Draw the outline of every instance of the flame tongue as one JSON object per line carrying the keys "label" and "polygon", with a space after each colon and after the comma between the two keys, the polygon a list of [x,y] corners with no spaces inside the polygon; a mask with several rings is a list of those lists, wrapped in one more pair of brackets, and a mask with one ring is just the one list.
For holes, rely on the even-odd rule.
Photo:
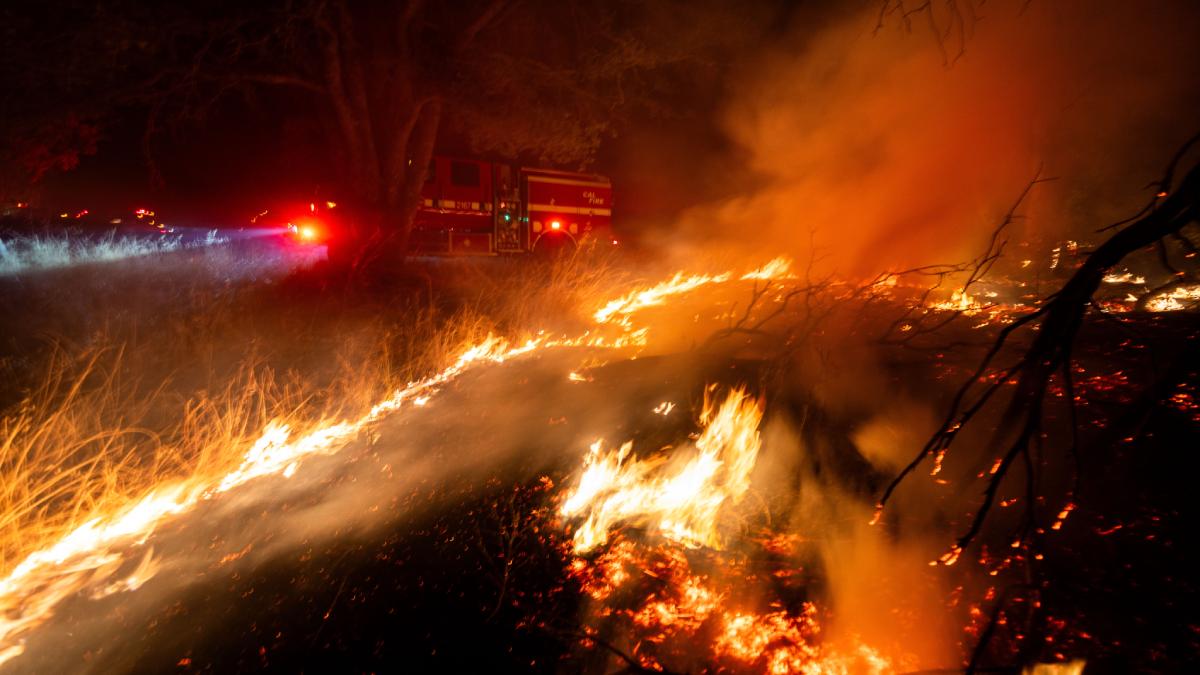
{"label": "flame tongue", "polygon": [[691,546],[719,547],[720,541],[717,529],[718,512],[724,503],[735,503],[745,494],[760,446],[758,427],[762,417],[761,405],[740,388],[732,391],[718,407],[707,399],[701,417],[702,432],[693,444],[695,453],[689,460],[665,461],[661,458],[639,459],[631,457],[632,441],[617,449],[605,451],[602,440],[591,445],[577,488],[567,495],[560,510],[562,516],[584,519],[574,534],[574,548],[577,553],[586,553],[605,543],[609,532],[622,524],[644,527],[669,539]]}
{"label": "flame tongue", "polygon": [[704,286],[728,282],[736,278],[745,281],[765,281],[790,277],[791,262],[786,258],[778,257],[758,268],[737,277],[729,272],[712,275],[703,274],[686,275],[681,272],[676,274],[670,279],[648,288],[636,290],[624,296],[610,301],[594,313],[593,318],[598,325],[626,319],[629,315],[646,308],[662,305],[671,297],[688,293]]}
{"label": "flame tongue", "polygon": [[661,305],[671,296],[686,293],[706,285],[728,281],[732,276],[728,273],[713,275],[698,275],[686,276],[678,272],[673,278],[647,289],[635,291],[625,296],[611,301],[595,312],[593,317],[597,324],[607,323],[619,317],[625,317],[641,309]]}

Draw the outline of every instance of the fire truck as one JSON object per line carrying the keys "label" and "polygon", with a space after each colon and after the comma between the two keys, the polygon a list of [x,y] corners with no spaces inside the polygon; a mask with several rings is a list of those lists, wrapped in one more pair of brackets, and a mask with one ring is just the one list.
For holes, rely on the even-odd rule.
{"label": "fire truck", "polygon": [[421,194],[422,201],[414,221],[411,238],[413,253],[455,255],[494,255],[553,252],[573,248],[585,242],[617,245],[612,229],[612,185],[608,178],[596,175],[516,166],[495,162],[438,156],[432,159]]}

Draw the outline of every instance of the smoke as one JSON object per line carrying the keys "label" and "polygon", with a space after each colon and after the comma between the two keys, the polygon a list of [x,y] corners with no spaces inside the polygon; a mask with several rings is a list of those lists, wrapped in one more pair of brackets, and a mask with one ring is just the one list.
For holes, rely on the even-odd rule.
{"label": "smoke", "polygon": [[[931,493],[928,484],[902,492],[888,515],[900,516],[886,526],[871,526],[875,493],[860,486],[864,474],[894,475],[893,467],[912,458],[933,426],[931,411],[884,384],[850,398],[826,391],[811,368],[803,368],[803,379],[814,383],[801,415],[775,416],[764,432],[764,448],[754,475],[754,487],[787,505],[781,515],[783,528],[804,538],[810,545],[794,563],[798,568],[817,568],[820,584],[812,591],[829,613],[821,640],[835,649],[851,650],[858,644],[868,644],[890,657],[899,671],[950,666],[960,661],[957,631],[960,617],[947,604],[954,582],[944,569],[928,565],[943,551],[952,534],[930,524],[940,522],[944,503]],[[856,452],[871,463],[867,467],[838,468],[839,461]]]}
{"label": "smoke", "polygon": [[1194,110],[1200,98],[1200,49],[1193,38],[1200,23],[1200,8],[1191,3],[1069,2],[949,3],[961,12],[961,33],[943,4],[937,3],[935,30],[922,12],[906,22],[895,11],[879,21],[880,3],[870,3],[857,12],[803,19],[783,42],[746,65],[725,115],[725,126],[758,177],[758,188],[724,202],[690,211],[682,226],[758,256],[788,252],[800,261],[814,255],[819,268],[853,275],[929,263],[969,260],[1038,169],[1060,180],[1040,187],[1023,209],[1018,238],[1080,238],[1140,205],[1145,184],[1158,177],[1175,148],[1196,131]]}
{"label": "smoke", "polygon": [[[279,561],[289,562],[315,548],[343,546],[348,550],[398,523],[418,523],[440,512],[461,508],[464,494],[482,494],[481,483],[488,477],[522,480],[561,469],[565,456],[571,465],[590,440],[618,429],[629,412],[617,402],[634,401],[642,409],[664,394],[655,368],[634,376],[626,369],[598,375],[596,383],[576,383],[563,376],[596,356],[572,350],[560,350],[467,374],[423,405],[402,410],[330,456],[308,458],[287,481],[274,476],[234,490],[181,516],[180,522],[156,532],[145,553],[136,550],[121,566],[96,573],[94,587],[61,605],[46,625],[28,638],[25,654],[13,662],[15,669],[33,672],[61,672],[80,662],[80,653],[99,652],[122,637],[109,618],[110,611],[147,621],[167,602],[192,602],[208,578],[251,573]],[[194,636],[170,634],[145,649],[115,650],[95,665],[91,672],[135,671],[146,656],[188,651]],[[219,634],[226,607],[199,602],[189,606],[189,622]],[[154,568],[148,582],[137,579],[138,561]],[[296,582],[295,594],[322,592]],[[62,647],[62,634],[71,634],[70,647]]]}
{"label": "smoke", "polygon": [[[725,129],[744,155],[758,184],[734,198],[692,209],[678,228],[754,260],[787,254],[799,261],[813,260],[815,273],[859,277],[926,264],[967,261],[980,253],[993,229],[1035,174],[1057,178],[1034,189],[1008,235],[1013,241],[1048,248],[1063,239],[1098,242],[1095,230],[1138,209],[1174,151],[1197,130],[1195,111],[1200,100],[1200,49],[1194,39],[1200,24],[1200,7],[1189,3],[1066,2],[952,4],[963,13],[962,33],[956,31],[943,3],[935,3],[937,30],[928,27],[926,14],[914,15],[910,26],[895,12],[879,20],[880,3],[870,3],[855,11],[802,17],[782,42],[749,61],[724,116]],[[850,327],[825,325],[829,340],[798,358],[789,380],[806,383],[806,403],[847,427],[810,431],[787,428],[771,432],[757,478],[773,477],[795,490],[788,528],[813,540],[826,577],[824,593],[834,615],[826,637],[835,642],[853,633],[876,645],[901,644],[923,664],[952,664],[961,656],[965,607],[947,604],[952,597],[980,599],[989,580],[966,569],[928,566],[954,539],[977,497],[969,477],[982,470],[976,457],[957,459],[973,466],[947,468],[948,487],[930,480],[909,481],[892,502],[884,526],[867,526],[878,491],[862,490],[836,471],[838,433],[878,473],[889,478],[920,449],[941,410],[926,380],[923,401],[910,400],[881,360],[878,347],[856,340]],[[798,427],[815,424],[811,413],[793,416]]]}

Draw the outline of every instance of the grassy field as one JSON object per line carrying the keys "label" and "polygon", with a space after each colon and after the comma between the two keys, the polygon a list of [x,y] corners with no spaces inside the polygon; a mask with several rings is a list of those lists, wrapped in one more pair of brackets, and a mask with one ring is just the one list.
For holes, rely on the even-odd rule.
{"label": "grassy field", "polygon": [[74,241],[69,233],[6,243],[7,260],[20,269],[0,276],[0,320],[6,327],[0,346],[0,569],[6,572],[29,553],[93,517],[135,499],[162,481],[227,472],[272,420],[300,429],[361,413],[397,387],[446,365],[463,346],[491,333],[516,336],[535,327],[567,327],[577,322],[579,308],[620,279],[608,260],[576,258],[535,264],[528,260],[419,261],[393,278],[366,283],[332,278],[315,252],[264,241],[183,244],[122,242],[116,239]]}
{"label": "grassy field", "polygon": [[[756,501],[774,526],[821,542],[825,554],[802,559],[814,580],[803,593],[826,593],[857,631],[899,606],[878,598],[917,588],[887,581],[909,567],[925,571],[975,507],[995,419],[982,424],[936,479],[921,477],[892,515],[913,529],[879,543],[866,523],[879,488],[925,439],[929,426],[1003,324],[963,315],[922,342],[888,344],[878,339],[900,309],[899,300],[847,302],[846,285],[830,284],[800,296],[780,324],[761,334],[731,332],[709,352],[708,338],[749,312],[748,300],[768,287],[744,279],[642,312],[636,325],[652,325],[652,347],[626,358],[584,366],[586,386],[562,378],[575,361],[556,362],[541,376],[531,364],[487,370],[491,388],[446,394],[475,397],[471,405],[430,405],[427,427],[405,426],[403,439],[420,439],[409,458],[438,467],[421,503],[369,544],[343,534],[295,556],[283,556],[244,579],[232,568],[229,584],[196,585],[191,612],[235,614],[206,626],[213,644],[192,643],[195,617],[168,605],[146,611],[155,671],[168,668],[186,654],[219,670],[257,668],[260,621],[286,634],[312,635],[274,646],[273,662],[308,668],[313,643],[369,669],[402,662],[474,670],[499,655],[552,671],[544,656],[570,652],[577,636],[534,630],[514,643],[513,631],[541,611],[574,619],[579,593],[562,591],[566,561],[548,522],[549,485],[564,486],[575,464],[563,419],[610,434],[639,434],[669,379],[694,395],[710,383],[755,384],[765,396],[768,423],[763,492],[779,502]],[[235,242],[21,270],[0,281],[0,568],[7,574],[25,557],[99,515],[117,512],[172,481],[209,485],[232,470],[273,421],[303,432],[360,416],[395,389],[439,371],[489,334],[520,341],[539,332],[576,336],[596,328],[595,311],[641,282],[681,279],[660,266],[587,254],[561,259],[416,260],[390,274],[348,279],[327,270],[318,253],[261,241]],[[1067,457],[1070,412],[1058,396],[1047,406],[1045,513],[1056,512],[1074,470],[1082,475],[1077,511],[1045,549],[1047,628],[1017,626],[996,638],[998,662],[1013,663],[1083,652],[1115,664],[1177,663],[1160,655],[1194,646],[1192,603],[1171,600],[1196,594],[1183,573],[1194,559],[1171,553],[1187,527],[1196,427],[1192,388],[1167,391],[1172,404],[1131,412],[1132,381],[1155,360],[1193,352],[1200,335],[1190,314],[1136,316],[1117,327],[1109,316],[1088,325],[1077,359],[1080,428],[1093,449],[1078,466]],[[519,505],[534,533],[528,576],[496,594],[486,568],[495,556],[468,547],[513,527],[495,507],[506,500]],[[1021,509],[1000,509],[978,559],[946,572],[982,597],[1016,577],[1016,567],[984,575],[986,551],[1006,550]],[[468,469],[494,445],[506,449],[496,457],[542,464],[511,479],[490,474],[499,460]],[[263,530],[288,527],[275,510],[248,499]],[[1026,650],[1010,632],[1037,629],[1058,641]],[[357,612],[326,628],[325,609],[353,598]],[[318,494],[364,497],[364,485],[321,483]],[[918,612],[924,622],[966,612],[965,605]],[[41,658],[56,659],[55,632],[41,636]],[[536,598],[520,609],[501,606],[507,592]],[[641,438],[649,448],[662,448],[685,435]],[[1134,579],[1114,573],[1130,563],[1152,571]],[[630,396],[642,379],[654,400]],[[390,484],[376,496],[385,504],[398,495]],[[563,396],[538,377],[574,388]],[[505,440],[496,430],[510,426],[522,432]],[[787,358],[769,359],[770,344],[783,349]],[[94,621],[93,606],[79,605],[80,615]],[[413,613],[395,612],[397,604],[412,601]],[[491,651],[463,650],[478,640]]]}

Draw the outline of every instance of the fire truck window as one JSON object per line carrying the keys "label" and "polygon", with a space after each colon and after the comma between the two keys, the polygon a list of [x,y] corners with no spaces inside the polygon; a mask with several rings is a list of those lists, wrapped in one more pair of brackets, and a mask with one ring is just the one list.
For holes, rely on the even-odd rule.
{"label": "fire truck window", "polygon": [[480,170],[478,164],[467,162],[451,162],[451,182],[454,186],[465,187],[477,187],[480,183]]}

